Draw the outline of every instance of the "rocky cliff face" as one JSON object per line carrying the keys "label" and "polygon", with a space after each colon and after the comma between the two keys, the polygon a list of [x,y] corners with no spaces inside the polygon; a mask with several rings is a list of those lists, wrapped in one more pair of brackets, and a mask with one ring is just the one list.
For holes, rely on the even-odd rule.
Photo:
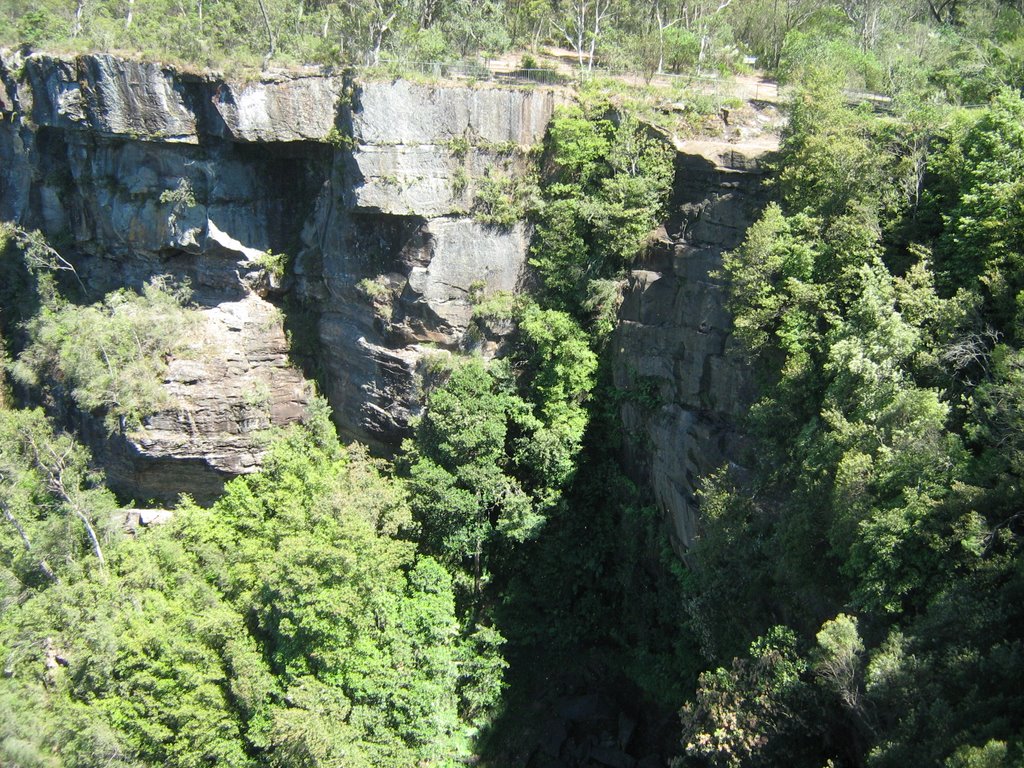
{"label": "rocky cliff face", "polygon": [[504,229],[481,225],[469,215],[477,182],[488,170],[522,171],[529,148],[542,140],[557,98],[553,91],[429,87],[400,82],[362,84],[354,94],[350,126],[357,151],[339,154],[303,233],[303,246],[296,268],[298,293],[315,313],[329,396],[344,433],[384,449],[395,446],[418,407],[418,371],[424,359],[438,349],[465,350],[478,343],[466,335],[472,313],[471,294],[517,290],[523,277],[529,237],[525,222]]}
{"label": "rocky cliff face", "polygon": [[[302,418],[312,389],[289,357],[284,308],[294,331],[318,340],[322,378],[339,426],[346,434],[383,447],[393,446],[417,407],[417,368],[433,347],[462,348],[471,312],[470,291],[514,290],[521,281],[528,237],[524,223],[502,231],[480,226],[468,214],[476,178],[496,164],[515,170],[529,145],[541,140],[554,105],[553,92],[418,86],[400,82],[356,85],[342,76],[288,74],[247,83],[180,73],[160,65],[97,54],[70,59],[4,54],[0,61],[0,217],[44,232],[73,259],[93,298],[123,285],[138,287],[155,274],[188,280],[204,317],[207,355],[200,360],[173,360],[165,384],[176,406],[149,419],[143,430],[108,442],[85,413],[81,422],[116,489],[133,498],[167,501],[186,491],[205,501],[215,496],[226,478],[258,467],[261,429]],[[293,257],[282,282],[264,268],[268,251]]]}
{"label": "rocky cliff face", "polygon": [[764,158],[777,148],[777,139],[767,137],[740,143],[696,141],[677,144],[675,183],[669,216],[654,247],[630,275],[613,342],[615,346],[614,379],[617,386],[634,395],[623,402],[621,414],[627,437],[626,459],[637,476],[650,484],[655,498],[669,520],[672,545],[683,557],[698,533],[696,492],[701,478],[728,462],[741,462],[743,453],[738,424],[752,399],[752,381],[743,358],[731,340],[731,319],[725,307],[725,286],[717,275],[723,252],[738,246],[768,200],[763,187]]}
{"label": "rocky cliff face", "polygon": [[[116,286],[140,286],[155,274],[189,280],[205,318],[206,356],[172,361],[165,384],[176,406],[149,419],[143,431],[110,441],[88,414],[80,419],[115,487],[131,498],[169,501],[185,490],[203,501],[217,495],[225,478],[257,468],[261,430],[302,418],[312,390],[289,356],[288,331],[315,354],[317,371],[342,433],[386,451],[396,447],[418,407],[423,363],[441,350],[495,352],[502,339],[469,334],[473,297],[521,287],[530,232],[524,222],[503,229],[480,225],[469,213],[480,178],[496,169],[513,175],[525,169],[531,147],[541,142],[559,95],[554,90],[415,85],[404,81],[355,83],[343,76],[290,74],[243,82],[177,72],[160,65],[97,54],[71,59],[3,54],[0,65],[0,217],[43,231],[73,258],[94,299]],[[617,386],[635,395],[622,405],[629,464],[651,487],[672,523],[673,544],[684,554],[696,534],[695,486],[703,474],[740,455],[734,424],[749,400],[743,363],[731,348],[722,284],[713,275],[723,250],[737,246],[764,203],[761,160],[772,144],[746,141],[678,145],[674,200],[656,246],[630,276],[615,338],[614,376]],[[283,281],[262,267],[267,251],[291,255]]]}

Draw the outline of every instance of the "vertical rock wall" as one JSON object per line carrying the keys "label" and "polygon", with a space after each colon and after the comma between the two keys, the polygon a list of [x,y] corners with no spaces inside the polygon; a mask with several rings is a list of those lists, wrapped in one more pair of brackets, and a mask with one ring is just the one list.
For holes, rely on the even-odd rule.
{"label": "vertical rock wall", "polygon": [[[358,86],[339,76],[293,73],[244,82],[180,73],[158,64],[96,54],[71,59],[3,53],[0,64],[0,217],[42,231],[74,261],[94,301],[113,288],[141,285],[157,274],[189,281],[205,322],[186,358],[171,361],[164,385],[175,405],[151,417],[137,434],[106,436],[98,413],[75,417],[116,489],[138,500],[172,501],[181,491],[212,500],[227,478],[259,467],[261,430],[302,418],[312,389],[290,359],[285,322],[298,333],[304,319],[313,332],[298,341],[313,344],[336,420],[345,433],[384,448],[396,445],[417,407],[417,367],[433,347],[464,348],[472,309],[468,293],[517,289],[521,279],[529,236],[524,223],[502,230],[481,226],[470,216],[475,181],[492,167],[521,171],[528,147],[542,138],[555,101],[553,92],[377,83]],[[266,252],[290,254],[292,263],[282,283],[258,264]]]}
{"label": "vertical rock wall", "polygon": [[628,394],[620,410],[626,437],[626,460],[638,478],[649,483],[657,504],[665,511],[674,548],[683,557],[698,535],[696,491],[701,477],[726,463],[743,461],[738,423],[752,399],[750,372],[730,338],[731,320],[726,310],[724,285],[717,275],[723,252],[738,246],[767,201],[763,185],[763,160],[777,146],[770,140],[758,143],[692,142],[678,144],[674,191],[668,219],[646,259],[630,274],[615,336],[614,382]]}
{"label": "vertical rock wall", "polygon": [[[141,431],[108,435],[98,413],[71,414],[117,491],[140,501],[171,502],[184,491],[203,501],[217,496],[226,478],[257,468],[261,451],[260,431],[302,418],[311,391],[301,372],[290,363],[281,310],[267,297],[267,273],[254,261],[267,251],[286,251],[298,242],[301,223],[317,195],[332,150],[319,142],[334,123],[344,83],[338,78],[282,80],[237,86],[218,80],[184,76],[157,64],[97,55],[68,60],[37,54],[26,59],[5,54],[0,65],[2,125],[0,132],[0,216],[29,229],[40,228],[75,264],[93,302],[115,287],[139,287],[157,275],[188,282],[203,321],[185,356],[170,361],[164,385],[173,405],[149,418]],[[249,99],[255,93],[263,111],[230,108]]]}
{"label": "vertical rock wall", "polygon": [[[503,229],[478,223],[470,212],[478,182],[487,172],[520,173],[527,171],[530,148],[541,142],[556,101],[555,91],[543,89],[456,88],[396,83],[369,82],[355,89],[350,117],[355,151],[339,155],[303,235],[304,245],[297,267],[299,293],[315,311],[328,391],[338,424],[345,434],[385,450],[396,446],[419,407],[419,370],[424,360],[439,349],[467,351],[480,343],[468,333],[473,307],[470,296],[518,290],[524,275],[529,236],[525,221]],[[491,355],[494,347],[486,345],[478,350]]]}
{"label": "vertical rock wall", "polygon": [[[171,362],[165,384],[175,406],[150,418],[141,432],[108,439],[93,413],[79,418],[118,490],[137,499],[171,500],[183,490],[205,500],[216,496],[224,479],[259,466],[261,429],[302,418],[311,388],[290,360],[285,324],[315,352],[326,393],[343,434],[388,450],[396,447],[419,408],[419,372],[437,350],[495,352],[499,341],[471,334],[472,296],[521,288],[530,233],[523,221],[506,228],[483,226],[472,217],[476,189],[485,174],[524,172],[560,97],[554,90],[420,85],[402,81],[355,84],[341,77],[294,73],[243,83],[177,72],[159,65],[98,54],[70,59],[2,54],[0,63],[0,217],[43,231],[73,257],[93,296],[163,274],[189,280],[206,321],[189,357]],[[615,338],[614,382],[630,394],[620,410],[628,439],[627,460],[667,512],[676,549],[684,554],[697,532],[694,492],[701,475],[741,456],[736,424],[750,399],[747,371],[731,345],[722,285],[714,275],[723,250],[736,247],[764,204],[761,161],[771,144],[692,143],[679,145],[672,212],[654,249],[630,276]],[[283,285],[256,263],[267,250],[293,257]]]}

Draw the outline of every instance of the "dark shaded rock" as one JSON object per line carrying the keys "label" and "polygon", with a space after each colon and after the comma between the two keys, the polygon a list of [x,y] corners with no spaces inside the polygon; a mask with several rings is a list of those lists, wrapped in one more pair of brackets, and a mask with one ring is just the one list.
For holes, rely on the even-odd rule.
{"label": "dark shaded rock", "polygon": [[636,764],[636,759],[615,748],[597,745],[590,748],[589,758],[599,764],[605,766],[612,768],[635,768]]}
{"label": "dark shaded rock", "polygon": [[566,720],[581,722],[595,720],[614,720],[617,714],[614,702],[599,694],[591,694],[560,700],[557,704],[558,715]]}
{"label": "dark shaded rock", "polygon": [[697,492],[700,479],[727,462],[741,461],[743,447],[737,424],[752,398],[750,370],[731,340],[731,319],[725,305],[725,288],[719,276],[722,252],[738,246],[768,200],[762,184],[764,158],[776,147],[772,140],[747,145],[710,142],[688,142],[677,146],[676,172],[669,217],[648,257],[629,277],[614,339],[614,385],[634,396],[625,398],[620,411],[627,440],[626,459],[636,477],[648,483],[659,506],[666,512],[673,545],[682,556],[698,536]]}
{"label": "dark shaded rock", "polygon": [[[386,451],[397,446],[420,407],[420,369],[428,356],[471,347],[491,355],[501,345],[500,332],[492,327],[483,345],[471,333],[471,292],[515,291],[521,283],[529,237],[525,223],[506,229],[484,227],[467,215],[474,179],[497,161],[513,174],[524,168],[526,153],[512,150],[541,140],[555,103],[553,91],[421,86],[403,82],[366,83],[357,89],[345,77],[307,72],[263,76],[259,81],[234,82],[215,75],[184,74],[162,65],[100,54],[72,58],[1,51],[0,64],[0,216],[42,231],[73,260],[93,299],[122,286],[138,288],[157,274],[188,282],[204,317],[201,341],[187,358],[172,361],[164,384],[173,406],[151,416],[137,433],[109,437],[96,415],[81,414],[82,430],[117,491],[125,497],[171,503],[183,492],[205,502],[217,497],[226,480],[259,467],[264,429],[302,419],[311,391],[291,363],[284,325],[288,319],[272,301],[297,314],[290,321],[306,360],[313,360],[341,431]],[[267,251],[293,256],[284,279],[259,266]],[[350,130],[360,145],[355,152],[335,146],[339,128]],[[384,295],[368,296],[364,281],[381,285]]]}

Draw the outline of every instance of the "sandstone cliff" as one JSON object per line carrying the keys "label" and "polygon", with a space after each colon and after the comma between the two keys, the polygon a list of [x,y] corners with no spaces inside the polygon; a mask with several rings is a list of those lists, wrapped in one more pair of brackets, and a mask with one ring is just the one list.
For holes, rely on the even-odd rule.
{"label": "sandstone cliff", "polygon": [[777,139],[771,135],[741,142],[695,141],[678,143],[674,189],[667,221],[645,259],[630,274],[615,336],[614,384],[633,396],[624,400],[621,411],[628,443],[626,458],[636,476],[650,484],[657,504],[666,512],[673,546],[683,556],[698,534],[697,494],[700,478],[727,463],[742,461],[742,440],[737,427],[752,399],[751,374],[731,338],[731,319],[725,307],[725,286],[717,276],[723,252],[738,246],[766,203],[764,159],[777,149]]}
{"label": "sandstone cliff", "polygon": [[[259,466],[261,430],[302,418],[312,389],[289,353],[289,335],[305,348],[344,435],[393,451],[420,407],[420,375],[425,360],[443,350],[495,353],[501,336],[482,340],[469,333],[473,293],[518,290],[523,282],[530,231],[525,221],[506,228],[484,227],[469,214],[479,179],[496,167],[511,175],[524,171],[562,93],[549,89],[417,85],[405,81],[357,83],[342,75],[291,73],[244,82],[177,72],[157,64],[101,55],[72,58],[0,56],[0,216],[43,231],[64,245],[95,297],[119,285],[139,286],[156,273],[189,280],[204,315],[208,354],[200,360],[172,360],[165,385],[176,406],[149,419],[142,431],[109,442],[87,414],[81,421],[115,487],[128,497],[169,501],[184,490],[203,500],[214,497],[226,478]],[[750,398],[746,370],[731,346],[722,283],[714,277],[723,250],[737,246],[764,203],[762,161],[773,141],[736,136],[730,141],[678,144],[673,201],[655,247],[630,275],[614,341],[614,384],[628,394],[621,407],[628,462],[668,515],[675,548],[684,554],[697,532],[695,491],[701,475],[742,455],[735,427]],[[285,275],[270,275],[264,266],[267,251],[291,256]]]}
{"label": "sandstone cliff", "polygon": [[476,181],[492,168],[501,167],[513,173],[522,169],[528,149],[542,140],[556,101],[555,91],[423,86],[400,81],[393,83],[368,82],[355,88],[350,116],[355,152],[338,154],[302,233],[302,245],[296,267],[297,293],[316,314],[322,363],[326,371],[327,393],[344,433],[384,449],[397,445],[418,405],[418,366],[434,349],[466,350],[473,342],[465,337],[472,313],[471,288],[479,287],[484,293],[517,290],[523,277],[529,237],[525,221],[505,229],[481,225],[469,215]]}
{"label": "sandstone cliff", "polygon": [[[71,257],[94,298],[119,285],[139,286],[157,273],[188,280],[204,317],[207,355],[201,360],[172,360],[165,385],[176,406],[149,419],[141,431],[108,442],[87,413],[81,422],[116,489],[140,500],[170,501],[185,491],[204,501],[217,494],[225,478],[258,467],[262,429],[302,418],[312,389],[289,356],[284,307],[292,313],[289,330],[316,341],[322,381],[342,432],[385,449],[395,445],[417,407],[417,366],[433,347],[461,348],[471,313],[470,288],[514,291],[521,281],[528,239],[525,223],[503,230],[482,227],[468,215],[475,179],[495,164],[513,171],[530,145],[541,140],[554,105],[554,92],[421,86],[398,81],[356,85],[344,76],[290,73],[247,83],[183,73],[157,64],[99,54],[72,58],[4,53],[0,61],[0,218],[42,230]],[[268,251],[292,257],[283,282],[264,268]]]}

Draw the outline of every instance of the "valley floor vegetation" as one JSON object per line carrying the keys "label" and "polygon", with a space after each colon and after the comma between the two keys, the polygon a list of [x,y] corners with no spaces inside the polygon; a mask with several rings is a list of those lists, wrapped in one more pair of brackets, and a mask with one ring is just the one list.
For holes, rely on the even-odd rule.
{"label": "valley floor vegetation", "polygon": [[[612,686],[629,691],[653,724],[648,746],[684,766],[1009,768],[1024,761],[1024,139],[1020,78],[1022,6],[1014,2],[800,3],[645,4],[641,14],[620,3],[333,4],[97,2],[8,7],[1,30],[12,39],[93,46],[121,31],[141,50],[192,35],[213,49],[283,56],[386,56],[406,39],[449,52],[509,45],[573,29],[563,13],[584,7],[608,18],[578,46],[672,67],[669,42],[678,35],[691,63],[726,60],[728,50],[750,50],[795,87],[769,204],[723,265],[737,340],[759,383],[746,423],[748,455],[703,480],[700,537],[687,568],[667,547],[659,513],[620,468],[619,392],[607,368],[621,278],[665,213],[673,175],[672,150],[594,91],[555,113],[524,212],[534,222],[532,295],[491,297],[476,307],[477,321],[511,320],[516,330],[504,358],[454,358],[433,371],[422,415],[392,466],[339,443],[322,402],[303,424],[272,432],[261,472],[235,479],[209,509],[183,498],[169,523],[130,537],[117,520],[119,505],[64,418],[70,410],[95,414],[111,433],[138,429],[163,406],[159,377],[195,317],[187,288],[158,278],[141,289],[87,298],[68,261],[32,233],[4,224],[0,276],[4,369],[0,402],[0,764],[18,766],[392,766],[524,763],[537,737],[537,701]],[[844,90],[857,83],[893,96],[889,112],[848,105]]]}

